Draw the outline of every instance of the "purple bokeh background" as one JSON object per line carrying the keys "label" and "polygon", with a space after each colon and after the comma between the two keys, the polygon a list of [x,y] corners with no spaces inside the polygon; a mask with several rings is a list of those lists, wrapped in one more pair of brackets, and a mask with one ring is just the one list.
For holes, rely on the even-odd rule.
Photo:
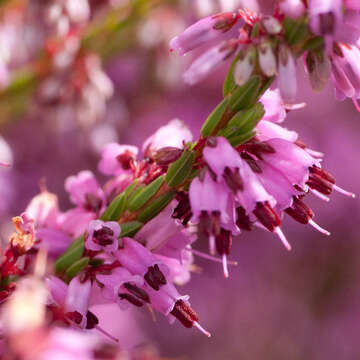
{"label": "purple bokeh background", "polygon": [[[183,288],[181,292],[190,294],[193,307],[198,311],[203,325],[214,334],[210,340],[194,330],[185,329],[179,324],[170,325],[159,315],[155,324],[147,309],[134,312],[137,324],[132,324],[131,338],[127,343],[132,345],[144,341],[153,342],[164,356],[191,359],[242,359],[263,360],[332,359],[351,360],[360,358],[359,332],[360,328],[360,241],[357,227],[360,223],[360,201],[334,193],[329,204],[310,196],[308,203],[316,213],[316,221],[332,233],[331,237],[324,236],[309,226],[303,226],[286,217],[282,227],[294,249],[289,254],[274,235],[258,230],[241,234],[234,242],[231,258],[238,261],[239,266],[230,268],[230,279],[224,279],[219,265],[196,258],[196,263],[203,271],[193,274],[192,281]],[[121,143],[139,145],[160,126],[174,118],[179,118],[188,124],[196,137],[203,121],[221,98],[221,87],[225,69],[220,69],[208,80],[191,88],[184,85],[180,77],[170,86],[160,86],[151,76],[145,77],[144,66],[149,64],[148,53],[143,51],[122,55],[108,64],[107,71],[114,83],[116,91],[103,122],[90,129],[82,129],[64,120],[64,124],[55,121],[44,113],[40,116],[30,114],[15,122],[11,122],[2,128],[2,134],[13,151],[14,163],[12,169],[0,169],[2,203],[0,207],[2,237],[8,234],[10,217],[19,214],[38,191],[39,180],[45,178],[49,191],[59,194],[60,204],[64,211],[69,204],[63,186],[66,177],[83,169],[89,169],[96,172],[99,155],[98,145],[115,139]],[[309,147],[325,153],[324,167],[334,175],[339,185],[360,195],[360,150],[358,143],[360,128],[360,117],[349,100],[340,104],[335,100],[330,85],[320,94],[313,93],[300,66],[298,102],[307,102],[307,107],[290,113],[284,125],[299,132],[301,138]],[[177,55],[164,52],[160,55],[169,61],[178,62]],[[119,314],[119,324],[131,324],[130,317]],[[121,333],[127,330],[114,322],[113,331]],[[206,251],[207,244],[196,243],[195,248]],[[113,308],[106,316],[114,317]]]}

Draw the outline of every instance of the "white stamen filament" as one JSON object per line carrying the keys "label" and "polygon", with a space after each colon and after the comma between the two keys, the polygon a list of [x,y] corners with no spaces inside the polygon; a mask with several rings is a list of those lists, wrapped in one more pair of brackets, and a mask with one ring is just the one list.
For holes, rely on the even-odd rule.
{"label": "white stamen filament", "polygon": [[327,196],[314,189],[311,189],[310,187],[310,191],[316,196],[322,200],[328,202],[330,201],[330,198]]}
{"label": "white stamen filament", "polygon": [[355,198],[356,195],[354,193],[350,192],[347,191],[334,184],[333,186],[333,190],[334,190],[346,196],[350,197]]}
{"label": "white stamen filament", "polygon": [[332,234],[331,233],[325,229],[320,226],[315,222],[311,219],[310,219],[308,223],[310,225],[323,234],[328,236]]}
{"label": "white stamen filament", "polygon": [[227,262],[227,258],[226,254],[223,254],[222,257],[223,269],[225,278],[228,278],[229,276],[229,274]]}
{"label": "white stamen filament", "polygon": [[206,331],[199,323],[195,321],[194,323],[193,321],[193,325],[197,328],[204,334],[209,338],[211,337],[211,336],[210,332]]}
{"label": "white stamen filament", "polygon": [[102,328],[96,324],[95,329],[101,333],[105,336],[114,341],[115,342],[119,342],[119,339],[116,338],[107,332]]}
{"label": "white stamen filament", "polygon": [[[220,263],[222,263],[222,259],[220,258],[215,257],[194,249],[189,248],[185,248],[185,250],[191,251],[193,254],[206,259],[212,261]],[[234,265],[234,266],[238,265],[237,261],[227,261],[227,264],[230,265]]]}
{"label": "white stamen filament", "polygon": [[278,236],[284,245],[287,250],[289,251],[291,250],[291,246],[288,242],[284,234],[280,228],[281,227],[276,227],[274,230],[274,231]]}

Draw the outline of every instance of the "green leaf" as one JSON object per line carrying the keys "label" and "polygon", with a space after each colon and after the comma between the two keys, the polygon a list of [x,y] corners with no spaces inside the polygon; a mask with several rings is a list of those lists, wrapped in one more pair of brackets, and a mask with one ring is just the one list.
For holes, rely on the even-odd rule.
{"label": "green leaf", "polygon": [[138,220],[144,223],[145,223],[150,220],[161,212],[173,199],[175,197],[176,191],[172,190],[171,190],[166,193],[162,195],[147,206],[147,208],[142,211],[138,216]]}
{"label": "green leaf", "polygon": [[314,51],[323,50],[324,48],[324,38],[320,36],[317,36],[310,39],[304,44],[303,49],[305,51]]}
{"label": "green leaf", "polygon": [[121,193],[113,200],[102,215],[100,220],[107,221],[115,221],[119,219],[124,211],[126,207],[126,197],[124,193]]}
{"label": "green leaf", "polygon": [[164,175],[159,177],[143,188],[132,197],[128,204],[128,208],[131,212],[135,212],[148,202],[158,191],[162,185],[164,181]]}
{"label": "green leaf", "polygon": [[190,175],[194,161],[195,157],[195,153],[192,151],[185,151],[180,158],[173,163],[168,169],[165,179],[166,183],[171,187],[176,187],[182,184],[187,178]]}
{"label": "green leaf", "polygon": [[136,221],[129,221],[131,222],[123,223],[121,225],[121,232],[120,237],[133,237],[141,228],[144,224],[142,222]]}
{"label": "green leaf", "polygon": [[102,265],[104,263],[104,259],[93,257],[95,258],[93,258],[89,261],[89,265],[93,267],[97,267]]}
{"label": "green leaf", "polygon": [[84,249],[84,240],[82,236],[81,238],[79,238],[72,244],[69,247],[56,261],[54,267],[55,265],[55,270],[57,273],[65,271],[67,268],[73,264],[82,257]]}
{"label": "green leaf", "polygon": [[203,125],[201,129],[201,133],[203,137],[206,137],[212,135],[218,124],[219,124],[228,104],[229,100],[228,98],[225,98],[218,105],[208,117]]}
{"label": "green leaf", "polygon": [[87,267],[89,263],[89,257],[83,257],[74,263],[67,269],[65,274],[67,282],[68,281],[69,281],[73,278],[81,271]]}
{"label": "green leaf", "polygon": [[236,88],[231,97],[229,104],[230,108],[235,112],[245,109],[253,105],[256,101],[258,97],[261,86],[261,77],[256,75],[249,79],[247,83],[240,87]]}

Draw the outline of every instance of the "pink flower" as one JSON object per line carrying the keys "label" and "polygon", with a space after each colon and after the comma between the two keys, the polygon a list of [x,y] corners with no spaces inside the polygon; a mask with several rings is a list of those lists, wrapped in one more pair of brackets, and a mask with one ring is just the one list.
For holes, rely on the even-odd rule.
{"label": "pink flower", "polygon": [[272,90],[268,89],[260,99],[260,101],[263,105],[265,110],[265,114],[262,120],[272,121],[270,122],[280,123],[284,121],[286,117],[286,111],[282,97],[281,97],[279,89]]}
{"label": "pink flower", "polygon": [[170,147],[183,148],[183,144],[192,141],[193,137],[191,132],[187,126],[181,120],[177,119],[173,119],[167,124],[161,127],[152,135],[147,139],[145,141],[142,148],[143,153],[147,156],[152,156],[153,153],[162,148],[166,147]]}
{"label": "pink flower", "polygon": [[36,247],[46,249],[51,256],[58,256],[66,250],[66,249],[71,243],[73,239],[70,237],[62,230],[54,228],[40,228],[35,231]]}
{"label": "pink flower", "polygon": [[96,179],[92,172],[88,171],[82,171],[76,176],[71,176],[66,179],[65,184],[65,188],[70,196],[70,200],[76,205],[83,208],[84,210],[93,212],[98,213],[105,205],[105,201],[103,192]]}
{"label": "pink flower", "polygon": [[121,267],[119,267],[112,270],[110,274],[98,274],[96,277],[97,281],[102,285],[101,293],[105,299],[115,302],[123,309],[127,309],[130,303],[138,307],[142,306],[144,301],[149,303],[149,296],[141,289],[144,283],[144,279],[138,275],[132,275],[129,271]]}
{"label": "pink flower", "polygon": [[223,13],[203,18],[189,27],[181,34],[171,40],[170,45],[172,50],[177,50],[181,56],[182,55],[214,39],[221,37],[226,32],[230,30],[238,20],[239,16],[235,13]]}
{"label": "pink flower", "polygon": [[89,224],[88,231],[88,235],[85,241],[85,247],[93,251],[99,251],[103,250],[106,252],[113,252],[117,250],[118,246],[118,240],[121,230],[120,225],[116,222],[112,221],[106,222],[99,220],[92,220]]}
{"label": "pink flower", "polygon": [[119,175],[132,173],[131,162],[135,160],[138,154],[138,148],[134,146],[126,145],[120,145],[116,143],[111,143],[106,145],[102,153],[102,157],[99,163],[98,167],[101,172],[106,175],[112,175],[119,176]]}

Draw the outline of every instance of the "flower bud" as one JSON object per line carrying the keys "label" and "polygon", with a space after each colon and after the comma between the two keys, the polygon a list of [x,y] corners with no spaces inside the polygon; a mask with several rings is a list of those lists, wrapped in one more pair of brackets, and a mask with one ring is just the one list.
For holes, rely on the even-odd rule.
{"label": "flower bud", "polygon": [[262,71],[266,76],[271,77],[275,75],[277,70],[277,68],[276,59],[274,54],[270,43],[268,42],[264,42],[260,44],[258,48],[259,64]]}
{"label": "flower bud", "polygon": [[253,46],[249,46],[247,49],[242,52],[238,61],[235,66],[234,71],[234,77],[235,83],[239,86],[241,86],[245,84],[250,78],[254,69],[256,54],[255,48]]}

